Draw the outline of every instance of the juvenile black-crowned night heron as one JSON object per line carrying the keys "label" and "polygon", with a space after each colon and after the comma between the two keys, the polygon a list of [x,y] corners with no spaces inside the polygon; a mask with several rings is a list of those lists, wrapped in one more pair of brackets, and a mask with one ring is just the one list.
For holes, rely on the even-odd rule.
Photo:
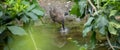
{"label": "juvenile black-crowned night heron", "polygon": [[53,7],[55,8],[50,8],[50,11],[49,11],[51,19],[55,22],[56,22],[62,25],[62,28],[60,29],[61,35],[66,35],[68,31],[68,28],[66,28],[64,22],[66,14],[67,15],[69,14],[66,12],[62,13],[64,12],[61,12],[61,10],[57,8]]}

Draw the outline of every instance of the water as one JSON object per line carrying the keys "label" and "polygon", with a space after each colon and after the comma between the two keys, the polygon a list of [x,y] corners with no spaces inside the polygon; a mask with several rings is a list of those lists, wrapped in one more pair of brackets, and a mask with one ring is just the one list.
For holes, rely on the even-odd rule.
{"label": "water", "polygon": [[[62,36],[61,35],[60,30],[60,26],[50,25],[52,24],[48,24],[44,25],[38,26],[33,27],[32,35],[36,45],[37,49],[38,50],[84,50],[83,48],[84,48],[84,44],[88,44],[90,37],[89,39],[89,35],[88,38],[83,38],[80,29],[81,31],[82,27],[78,25],[73,25],[71,26],[67,25],[69,30],[69,31],[68,35]],[[29,32],[28,35],[24,36],[12,36],[12,37],[9,41],[8,46],[9,48],[7,49],[12,50],[35,50],[35,47],[31,38],[29,35]],[[98,47],[93,50],[98,50],[102,49],[103,50],[107,50],[106,48],[102,47]],[[84,49],[87,50],[91,50],[89,48],[88,49]],[[81,48],[83,49],[80,49]]]}

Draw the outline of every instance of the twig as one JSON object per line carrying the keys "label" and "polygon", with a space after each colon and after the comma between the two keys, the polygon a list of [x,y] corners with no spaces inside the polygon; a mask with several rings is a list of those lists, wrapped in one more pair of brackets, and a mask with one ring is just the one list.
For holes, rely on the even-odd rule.
{"label": "twig", "polygon": [[[113,48],[115,48],[120,49],[120,47],[116,46],[113,46]],[[112,49],[110,48],[108,48],[108,50]]]}
{"label": "twig", "polygon": [[[120,47],[116,46],[113,46],[113,48],[120,49]],[[110,48],[108,48],[108,50],[112,49]]]}
{"label": "twig", "polygon": [[120,47],[116,46],[112,46],[115,48],[120,49]]}
{"label": "twig", "polygon": [[[92,0],[88,0],[89,3],[92,7],[97,15],[98,15],[97,9],[96,8],[91,1]],[[95,15],[94,13],[93,16]]]}
{"label": "twig", "polygon": [[109,45],[112,49],[113,50],[115,50],[111,43],[109,39],[108,34],[106,34],[107,41]]}

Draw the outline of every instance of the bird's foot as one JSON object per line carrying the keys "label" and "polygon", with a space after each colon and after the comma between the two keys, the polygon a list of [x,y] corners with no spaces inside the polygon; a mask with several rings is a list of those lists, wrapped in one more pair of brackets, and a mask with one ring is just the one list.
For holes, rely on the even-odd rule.
{"label": "bird's foot", "polygon": [[60,31],[61,35],[63,35],[63,36],[68,34],[69,29],[65,27],[66,28],[61,28]]}

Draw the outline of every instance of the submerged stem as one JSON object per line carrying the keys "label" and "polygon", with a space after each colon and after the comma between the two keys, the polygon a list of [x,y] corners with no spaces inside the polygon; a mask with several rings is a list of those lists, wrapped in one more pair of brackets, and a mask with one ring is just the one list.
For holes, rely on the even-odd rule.
{"label": "submerged stem", "polygon": [[32,34],[32,33],[31,29],[32,31],[32,27],[30,30],[28,30],[33,43],[35,48],[35,50],[39,50],[37,48],[37,46],[35,42],[34,38]]}
{"label": "submerged stem", "polygon": [[34,44],[35,50],[37,50],[37,46],[34,39],[32,34],[30,30],[29,29],[29,33],[33,43]]}

